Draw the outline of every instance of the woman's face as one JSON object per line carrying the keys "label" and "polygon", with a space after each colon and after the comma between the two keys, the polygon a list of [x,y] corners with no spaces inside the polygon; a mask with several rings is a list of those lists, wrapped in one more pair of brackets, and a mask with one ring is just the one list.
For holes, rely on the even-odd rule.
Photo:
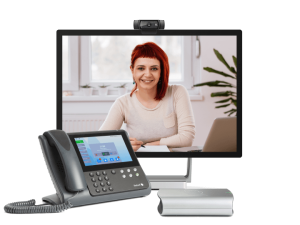
{"label": "woman's face", "polygon": [[152,89],[157,87],[157,83],[159,82],[161,71],[160,62],[158,59],[148,58],[139,58],[135,61],[134,65],[134,69],[130,66],[133,76],[133,78],[137,84],[137,88],[140,89]]}

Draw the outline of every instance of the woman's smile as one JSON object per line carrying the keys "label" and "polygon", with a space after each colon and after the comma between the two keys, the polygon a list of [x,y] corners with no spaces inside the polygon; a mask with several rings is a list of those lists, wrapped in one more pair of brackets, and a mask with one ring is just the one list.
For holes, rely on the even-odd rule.
{"label": "woman's smile", "polygon": [[148,84],[152,82],[154,80],[149,80],[143,79],[145,80],[141,79],[142,82]]}

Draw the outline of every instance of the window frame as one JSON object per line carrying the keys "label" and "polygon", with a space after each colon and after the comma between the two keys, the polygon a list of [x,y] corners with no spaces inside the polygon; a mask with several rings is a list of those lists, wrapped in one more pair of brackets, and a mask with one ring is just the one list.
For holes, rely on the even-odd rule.
{"label": "window frame", "polygon": [[68,91],[78,91],[79,89],[79,62],[80,64],[79,57],[80,53],[79,55],[80,46],[79,37],[77,36],[68,36],[68,68],[69,66],[68,73],[68,80],[62,81],[63,89],[63,90]]}

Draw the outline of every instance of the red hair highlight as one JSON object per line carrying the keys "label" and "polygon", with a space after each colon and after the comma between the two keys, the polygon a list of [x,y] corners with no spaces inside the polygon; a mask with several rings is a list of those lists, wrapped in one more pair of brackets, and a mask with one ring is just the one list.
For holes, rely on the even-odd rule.
{"label": "red hair highlight", "polygon": [[[161,72],[160,77],[161,83],[157,85],[157,93],[155,98],[153,99],[157,100],[161,100],[165,95],[168,87],[169,77],[169,66],[168,57],[166,53],[156,44],[152,42],[148,42],[140,45],[137,45],[133,50],[131,56],[131,64],[132,68],[134,68],[134,64],[137,59],[140,58],[154,58],[160,61]],[[133,93],[137,88],[137,83],[132,90],[130,94],[130,98],[131,97]]]}

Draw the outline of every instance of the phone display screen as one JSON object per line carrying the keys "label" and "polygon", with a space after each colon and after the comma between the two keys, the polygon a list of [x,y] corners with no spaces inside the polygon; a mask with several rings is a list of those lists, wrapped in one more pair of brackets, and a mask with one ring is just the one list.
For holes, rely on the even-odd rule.
{"label": "phone display screen", "polygon": [[85,166],[92,166],[110,164],[126,162],[131,162],[132,159],[124,141],[122,135],[109,135],[105,136],[81,137],[74,138],[82,159]]}

